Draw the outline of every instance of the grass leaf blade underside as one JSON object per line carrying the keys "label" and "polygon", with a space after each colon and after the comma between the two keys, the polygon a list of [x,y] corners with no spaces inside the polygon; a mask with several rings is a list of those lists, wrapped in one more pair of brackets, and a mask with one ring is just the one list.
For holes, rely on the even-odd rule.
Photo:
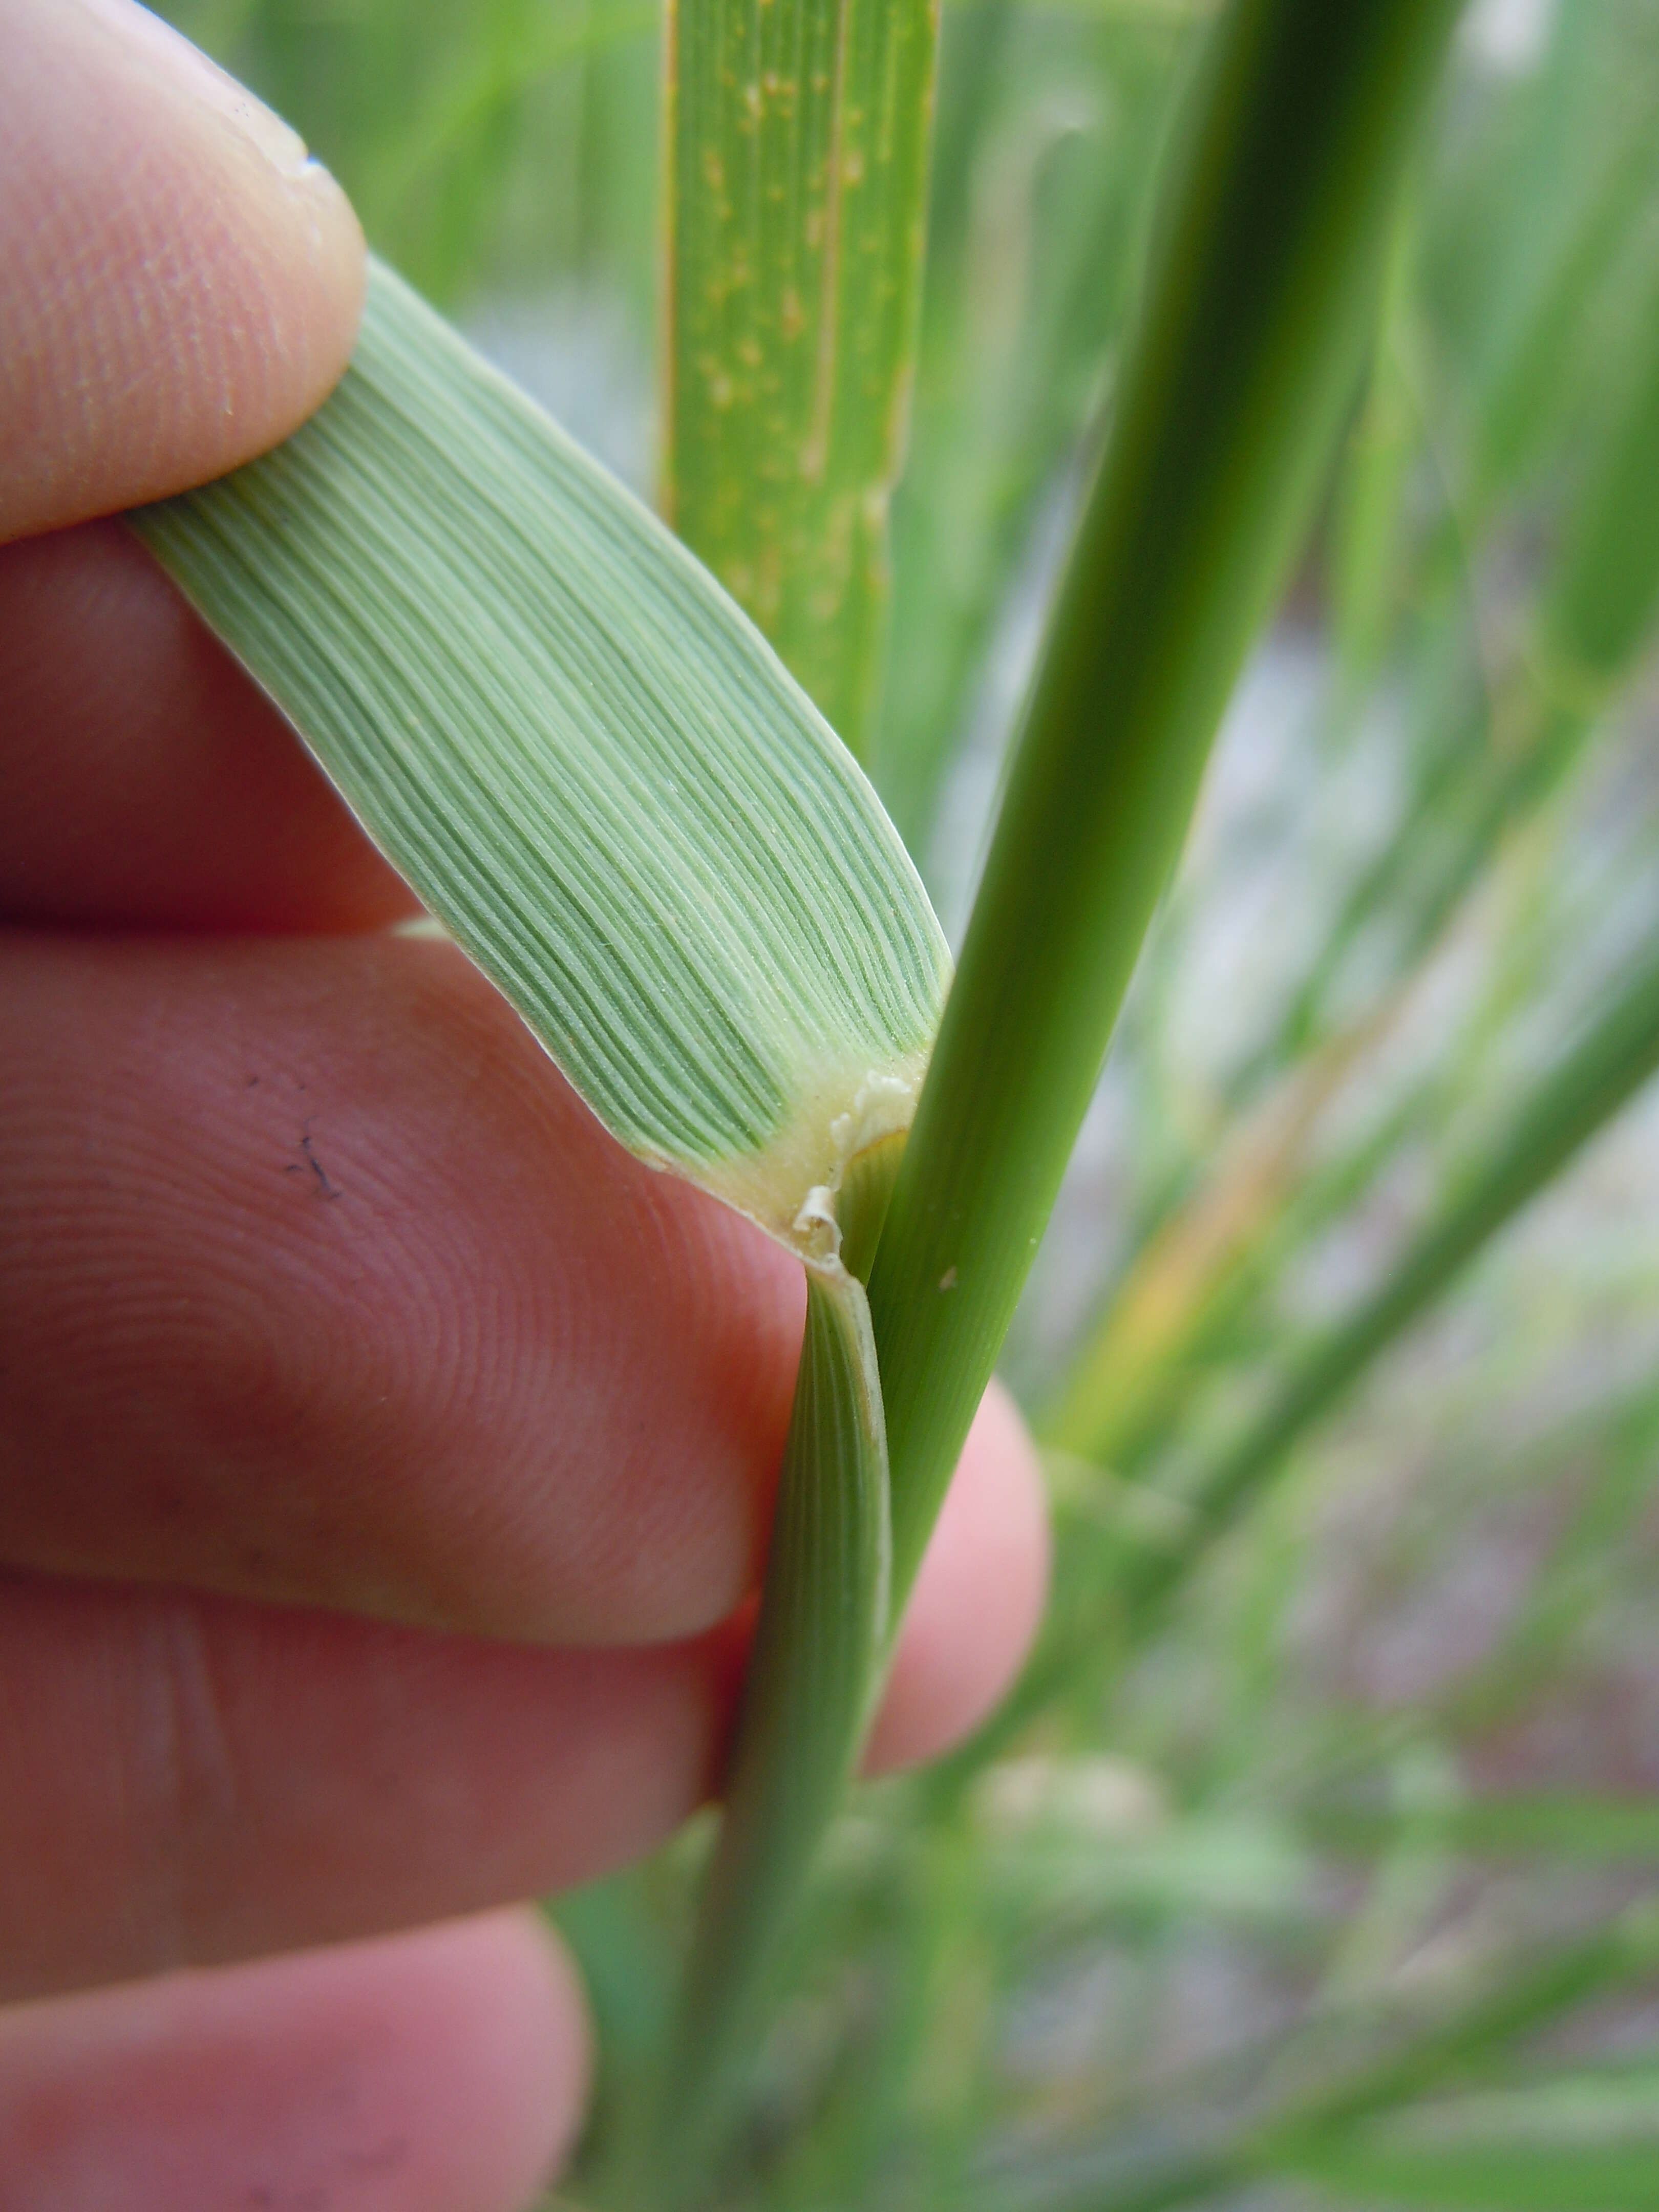
{"label": "grass leaf blade underside", "polygon": [[227,478],[138,514],[134,525],[198,610],[289,715],[371,835],[518,1011],[600,1119],[634,1152],[699,1182],[798,1249],[816,1249],[822,1232],[799,1211],[861,1146],[903,1124],[936,1019],[949,959],[915,872],[862,775],[750,625],[668,532],[378,264],[356,359],[338,390],[294,439]]}

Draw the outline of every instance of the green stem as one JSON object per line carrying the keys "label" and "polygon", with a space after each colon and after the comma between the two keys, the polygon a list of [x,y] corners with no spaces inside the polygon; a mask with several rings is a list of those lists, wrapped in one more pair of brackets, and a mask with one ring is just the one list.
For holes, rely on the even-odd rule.
{"label": "green stem", "polygon": [[1236,0],[1216,32],[1156,235],[1140,327],[1126,367],[1115,427],[1070,558],[979,898],[871,1282],[892,1459],[896,1598],[903,1600],[1051,1208],[1148,923],[1178,856],[1214,731],[1252,639],[1273,604],[1305,527],[1365,349],[1398,179],[1458,9],[1452,0]]}

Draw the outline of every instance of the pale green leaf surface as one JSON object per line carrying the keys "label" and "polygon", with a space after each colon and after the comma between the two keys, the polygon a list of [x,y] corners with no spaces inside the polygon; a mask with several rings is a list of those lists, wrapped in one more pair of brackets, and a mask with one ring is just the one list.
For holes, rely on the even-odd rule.
{"label": "pale green leaf surface", "polygon": [[357,356],[337,392],[290,441],[225,479],[140,513],[134,525],[205,617],[292,720],[374,840],[508,998],[600,1120],[640,1157],[691,1176],[800,1249],[820,1250],[823,1233],[799,1209],[863,1146],[907,1123],[948,977],[948,954],[914,868],[860,771],[753,628],[668,532],[382,266],[374,266]]}

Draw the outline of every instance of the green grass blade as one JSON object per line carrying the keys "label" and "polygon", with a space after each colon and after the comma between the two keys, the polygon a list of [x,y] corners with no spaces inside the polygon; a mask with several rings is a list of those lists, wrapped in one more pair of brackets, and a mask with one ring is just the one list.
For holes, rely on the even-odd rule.
{"label": "green grass blade", "polygon": [[1326,2191],[1367,2207],[1424,2208],[1424,2212],[1655,2212],[1659,2206],[1659,2145],[1648,2113],[1649,2129],[1634,2142],[1548,2143],[1535,2140],[1537,2120],[1516,2142],[1465,2142],[1421,2141],[1417,2131],[1395,2129],[1376,2142],[1344,2146],[1297,2169]]}
{"label": "green grass blade", "polygon": [[1659,1959],[1659,1911],[1645,1899],[1571,1941],[1559,1944],[1479,1990],[1449,2014],[1352,2078],[1316,2095],[1304,2108],[1276,2120],[1262,2131],[1261,2162],[1276,2161],[1375,2114],[1400,2107],[1577,2008],[1652,1972]]}
{"label": "green grass blade", "polygon": [[1433,952],[1442,931],[1482,881],[1502,839],[1550,799],[1580,762],[1606,711],[1636,672],[1659,609],[1659,504],[1646,495],[1659,463],[1659,287],[1650,280],[1637,299],[1629,351],[1607,394],[1607,422],[1595,441],[1586,482],[1573,505],[1556,569],[1498,702],[1488,702],[1468,675],[1430,709],[1429,739],[1414,803],[1403,811],[1398,834],[1357,878],[1282,1022],[1254,1058],[1255,1073],[1337,1032],[1329,1002],[1358,938],[1385,918],[1394,941],[1382,981],[1385,988]]}
{"label": "green grass blade", "polygon": [[1526,2088],[1429,2105],[1333,2143],[1301,2163],[1299,2172],[1334,2194],[1371,2203],[1446,2209],[1449,2212],[1659,2212],[1659,2089],[1651,2079],[1631,2082],[1581,2078],[1530,2083]]}
{"label": "green grass blade", "polygon": [[719,2148],[741,2071],[759,2039],[814,1854],[852,1775],[869,1711],[887,1620],[889,1538],[887,1468],[879,1382],[864,1288],[839,1268],[810,1271],[806,1332],[757,1630],[716,1857],[711,1869],[653,2124],[649,2201],[674,2203],[696,2200]]}
{"label": "green grass blade", "polygon": [[1182,23],[1209,20],[1218,15],[1224,0],[1040,0],[1040,3],[1059,13],[1071,13],[1107,21],[1118,20]]}
{"label": "green grass blade", "polygon": [[[1153,2158],[1120,2184],[1038,2187],[1029,2175],[1024,2202],[1039,2201],[1052,2212],[1158,2212],[1243,2191],[1269,2177],[1315,2172],[1340,2160],[1368,2124],[1489,2065],[1492,2058],[1581,2007],[1650,1973],[1659,1960],[1659,1913],[1645,1900],[1506,1973],[1398,2044],[1395,2049],[1258,2122],[1248,2124],[1219,2143]],[[1004,2212],[1006,2197],[993,2192],[981,2201],[987,2212]],[[1571,2200],[1559,2212],[1578,2212]]]}
{"label": "green grass blade", "polygon": [[1334,501],[1329,582],[1334,647],[1349,698],[1360,697],[1382,665],[1395,612],[1411,476],[1422,433],[1411,350],[1414,332],[1414,263],[1418,243],[1414,209],[1400,219],[1391,252],[1379,334],[1365,399],[1347,442]]}
{"label": "green grass blade", "polygon": [[1449,1286],[1475,1256],[1613,1115],[1659,1065],[1659,957],[1650,955],[1632,971],[1578,1043],[1537,1084],[1433,1221],[1421,1232],[1375,1293],[1344,1323],[1313,1347],[1238,1441],[1195,1480],[1187,1502],[1193,1516],[1183,1544],[1158,1556],[1141,1554],[1125,1572],[1129,1597],[1143,1614],[1184,1578],[1209,1545],[1257,1493],[1301,1437]]}
{"label": "green grass blade", "polygon": [[[1103,1313],[1079,1350],[1054,1408],[1041,1425],[1044,1441],[1061,1451],[1127,1474],[1146,1447],[1177,1418],[1190,1368],[1207,1334],[1246,1297],[1273,1236],[1283,1227],[1291,1192],[1307,1194],[1308,1155],[1324,1113],[1341,1090],[1370,1032],[1364,1027],[1337,1047],[1309,1057],[1222,1149],[1211,1178],[1158,1224],[1125,1271]],[[1331,1201],[1351,1195],[1345,1178],[1326,1177]]]}
{"label": "green grass blade", "polygon": [[[1659,1865],[1659,1803],[1649,1796],[1601,1797],[1565,1793],[1467,1799],[1436,1811],[1437,1832],[1449,1850],[1510,1858],[1539,1856],[1596,1862],[1626,1860],[1637,1864]],[[1368,1816],[1345,1808],[1304,1814],[1304,1825],[1320,1841],[1334,1848],[1368,1851],[1385,1846],[1395,1824],[1392,1814]]]}
{"label": "green grass blade", "polygon": [[[1403,1002],[1397,972],[1361,1018],[1329,1032],[1319,1000],[1363,920],[1392,914],[1400,969],[1409,979],[1437,950],[1444,927],[1486,877],[1503,836],[1538,809],[1574,767],[1601,714],[1630,680],[1650,635],[1659,597],[1659,507],[1649,495],[1659,467],[1659,292],[1652,293],[1636,326],[1644,343],[1626,371],[1623,402],[1608,425],[1571,519],[1557,574],[1550,581],[1501,750],[1465,739],[1437,748],[1448,771],[1407,815],[1382,867],[1366,872],[1324,944],[1321,968],[1302,989],[1263,1059],[1276,1066],[1297,1049],[1302,1059],[1260,1109],[1258,1121],[1290,1136],[1323,1066],[1338,1071],[1367,1041],[1367,1030]],[[1206,1306],[1192,1291],[1216,1287],[1171,1280],[1165,1253],[1212,1260],[1218,1230],[1246,1247],[1279,1192],[1249,1150],[1237,1173],[1222,1172],[1168,1224],[1111,1304],[1074,1368],[1049,1434],[1063,1449],[1124,1468],[1145,1409],[1156,1419],[1173,1407],[1182,1377],[1166,1346],[1148,1335],[1140,1310],[1151,1303],[1164,1335],[1189,1341],[1203,1326]]]}
{"label": "green grass blade", "polygon": [[[484,145],[504,152],[508,136],[506,125],[515,104],[541,80],[562,67],[628,40],[643,38],[658,27],[660,0],[609,0],[604,9],[549,16],[542,9],[511,12],[460,71],[447,74],[431,88],[414,116],[399,118],[379,160],[369,161],[358,204],[371,235],[383,239],[397,228],[417,188],[466,145]],[[489,195],[478,191],[474,199],[486,202]]]}
{"label": "green grass blade", "polygon": [[903,1125],[937,1016],[948,959],[918,878],[861,774],[756,632],[670,534],[378,264],[355,362],[336,394],[288,444],[218,483],[140,513],[134,525],[203,614],[289,716],[377,842],[515,1006],[602,1121],[636,1154],[698,1181],[799,1250],[819,1252],[823,1234],[804,1206],[860,1148]]}
{"label": "green grass blade", "polygon": [[1628,375],[1627,396],[1601,450],[1577,513],[1543,621],[1542,672],[1546,686],[1565,702],[1567,711],[1587,720],[1603,706],[1613,689],[1627,678],[1659,612],[1659,501],[1652,495],[1659,473],[1659,276],[1657,271],[1645,299]]}
{"label": "green grass blade", "polygon": [[[656,55],[662,0],[171,0],[160,10],[294,123],[347,189],[373,244],[436,301],[592,277],[595,245],[620,246],[626,292],[645,305],[654,289]],[[626,164],[645,191],[622,188],[604,143],[618,93],[630,103],[635,82],[644,90],[639,123],[627,126]]]}
{"label": "green grass blade", "polygon": [[1211,740],[1233,681],[1304,529],[1367,340],[1399,175],[1457,11],[1449,0],[1241,0],[1218,30],[1154,248],[1142,325],[1126,369],[1115,430],[1069,564],[953,994],[871,1282],[892,1456],[896,1590],[907,1589],[1058,1187],[1148,922],[1178,855]]}
{"label": "green grass blade", "polygon": [[884,800],[915,850],[925,854],[953,750],[975,717],[974,696],[998,627],[1022,628],[1020,606],[1040,568],[1046,582],[1054,500],[1093,456],[1079,447],[1109,378],[1139,269],[1146,216],[1192,25],[1176,16],[1063,20],[999,3],[946,17],[942,52],[939,125],[915,435],[895,510],[893,628],[872,766]]}
{"label": "green grass blade", "polygon": [[1621,258],[1645,217],[1656,177],[1655,82],[1637,55],[1621,70],[1623,97],[1612,100],[1604,51],[1612,19],[1596,11],[1563,8],[1559,12],[1549,52],[1530,93],[1537,119],[1523,141],[1530,156],[1509,179],[1510,222],[1498,282],[1488,292],[1472,404],[1468,495],[1476,511],[1510,489],[1536,462],[1564,413],[1571,414],[1591,384],[1585,353],[1605,331],[1604,302],[1620,276]]}
{"label": "green grass blade", "polygon": [[919,307],[937,7],[929,0],[672,0],[670,16],[665,514],[750,614],[836,727],[860,750],[874,701],[885,624],[887,507],[902,457]]}

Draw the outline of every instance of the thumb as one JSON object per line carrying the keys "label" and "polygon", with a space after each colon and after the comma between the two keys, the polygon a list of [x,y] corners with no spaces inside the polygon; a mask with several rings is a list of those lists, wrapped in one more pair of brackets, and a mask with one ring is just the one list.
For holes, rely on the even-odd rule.
{"label": "thumb", "polygon": [[365,247],[356,218],[339,188],[280,120],[134,0],[0,0],[0,541],[122,508],[209,478],[281,440],[325,397],[349,357],[362,303]]}

